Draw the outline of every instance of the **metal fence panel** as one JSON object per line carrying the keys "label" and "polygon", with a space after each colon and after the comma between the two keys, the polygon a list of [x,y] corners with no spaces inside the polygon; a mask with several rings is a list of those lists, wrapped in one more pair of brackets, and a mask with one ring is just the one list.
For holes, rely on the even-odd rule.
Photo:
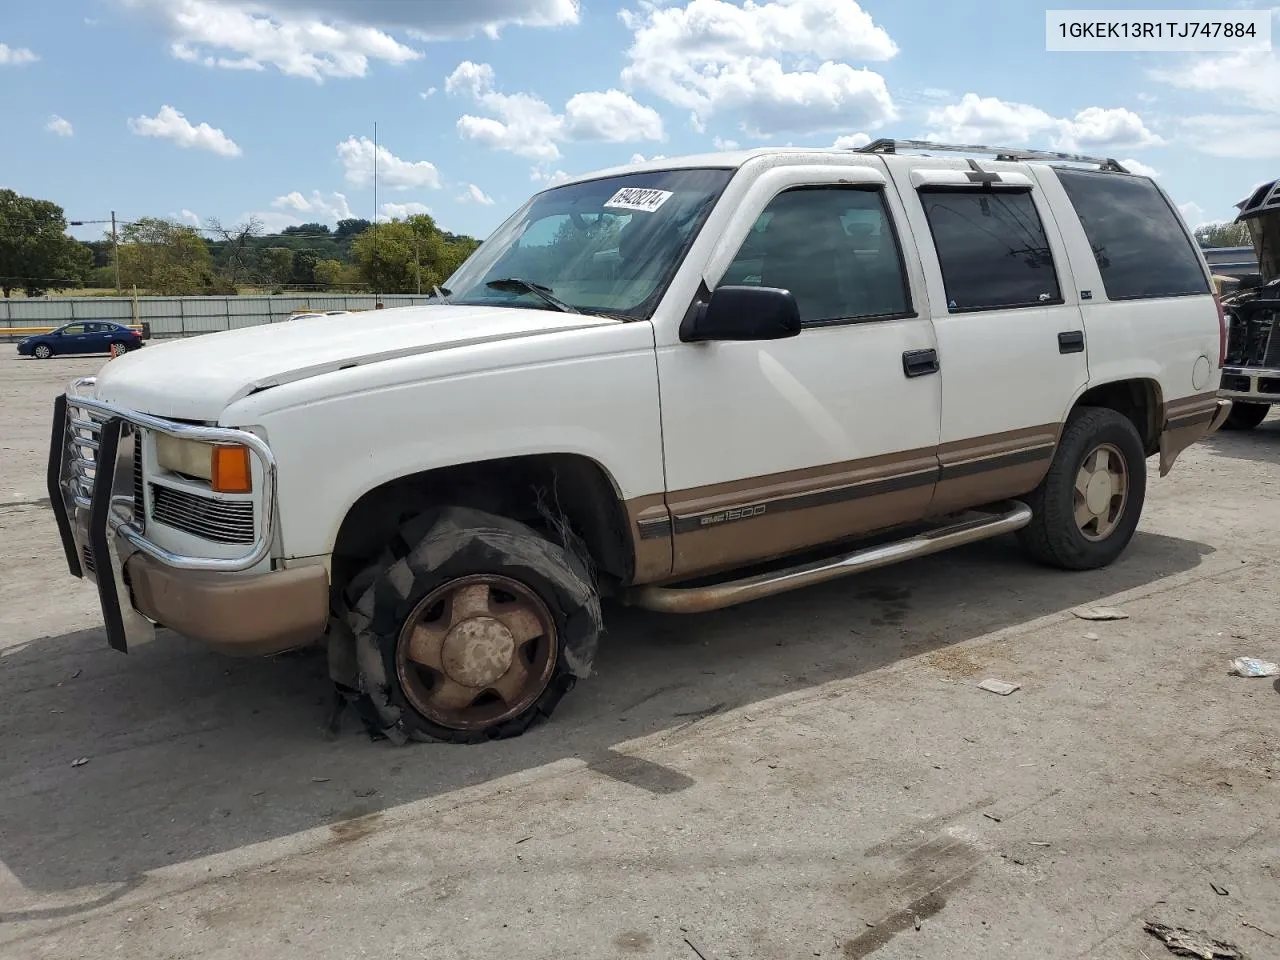
{"label": "metal fence panel", "polygon": [[[325,294],[310,295],[189,297],[137,297],[136,318],[150,325],[153,336],[159,338],[193,335],[287,320],[292,313],[340,310],[360,311],[375,309],[378,302],[389,308],[429,302],[429,297],[414,295],[388,295],[378,298],[370,294]],[[0,340],[17,340],[24,334],[18,331],[28,328],[52,328],[74,320],[100,319],[131,323],[135,315],[135,300],[130,297],[59,298],[0,300]]]}

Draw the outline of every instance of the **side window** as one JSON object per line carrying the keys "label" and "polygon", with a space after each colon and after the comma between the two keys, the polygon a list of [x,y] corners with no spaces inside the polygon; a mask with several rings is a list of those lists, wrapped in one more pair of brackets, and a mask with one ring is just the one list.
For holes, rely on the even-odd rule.
{"label": "side window", "polygon": [[1060,287],[1045,230],[1029,191],[921,190],[920,195],[940,263],[949,311],[955,312],[1021,307],[1063,302]]}
{"label": "side window", "polygon": [[104,332],[106,328],[104,324],[93,322],[84,324],[84,332],[94,334]]}
{"label": "side window", "polygon": [[1061,169],[1056,173],[1079,217],[1100,270],[1106,295],[1111,300],[1137,299],[1210,293],[1208,283],[1196,250],[1173,209],[1150,180],[1121,174]]}
{"label": "side window", "polygon": [[719,285],[759,285],[787,289],[795,296],[804,323],[899,316],[911,313],[910,299],[898,241],[881,191],[842,187],[804,187],[787,190],[773,199],[757,221]]}
{"label": "side window", "polygon": [[69,336],[82,334],[86,332],[85,324],[73,324],[63,328],[62,333]]}

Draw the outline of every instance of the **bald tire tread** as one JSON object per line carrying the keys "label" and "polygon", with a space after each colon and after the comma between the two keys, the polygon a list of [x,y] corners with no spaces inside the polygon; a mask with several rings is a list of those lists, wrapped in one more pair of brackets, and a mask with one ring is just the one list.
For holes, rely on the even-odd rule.
{"label": "bald tire tread", "polygon": [[[1080,407],[1071,414],[1064,429],[1047,475],[1033,493],[1025,499],[1033,514],[1030,524],[1017,533],[1025,551],[1038,562],[1064,570],[1089,570],[1108,566],[1124,551],[1136,530],[1145,500],[1146,480],[1146,459],[1142,442],[1135,426],[1129,418],[1110,408]],[[1080,532],[1075,522],[1073,498],[1075,478],[1086,456],[1102,443],[1111,443],[1122,452],[1128,467],[1128,498],[1118,527],[1105,541],[1089,541]]]}
{"label": "bald tire tread", "polygon": [[[385,552],[375,571],[367,570],[352,582],[363,587],[356,592],[373,599],[368,628],[374,633],[384,665],[388,699],[400,712],[400,727],[412,739],[465,745],[516,737],[550,717],[563,697],[577,684],[565,646],[571,629],[576,640],[588,632],[591,652],[601,626],[598,594],[586,565],[570,551],[515,520],[469,508],[448,507],[405,522],[390,551]],[[558,645],[555,669],[543,693],[522,713],[482,730],[457,730],[442,726],[417,713],[401,690],[395,668],[395,648],[404,622],[421,599],[448,581],[474,574],[495,574],[519,581],[533,589],[555,618]],[[400,597],[392,582],[399,562],[407,562],[413,580],[406,597]],[[590,595],[589,603],[574,603],[566,598]],[[358,597],[348,594],[349,610],[358,606]]]}
{"label": "bald tire tread", "polygon": [[1252,430],[1263,422],[1269,414],[1270,408],[1269,404],[1236,401],[1223,424],[1222,429],[1239,431]]}

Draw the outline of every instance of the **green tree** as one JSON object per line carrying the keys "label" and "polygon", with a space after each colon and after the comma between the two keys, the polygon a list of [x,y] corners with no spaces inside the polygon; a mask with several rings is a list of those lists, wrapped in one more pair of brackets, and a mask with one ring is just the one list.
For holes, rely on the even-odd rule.
{"label": "green tree", "polygon": [[377,292],[397,293],[428,292],[454,272],[478,244],[470,238],[448,238],[428,215],[416,215],[403,220],[394,220],[366,230],[353,240],[351,250],[353,259],[365,284]]}
{"label": "green tree", "polygon": [[293,252],[292,274],[291,282],[297,285],[310,286],[316,284],[315,269],[320,260],[319,254],[316,250],[308,248]]}
{"label": "green tree", "polygon": [[1211,248],[1224,247],[1247,246],[1252,243],[1247,224],[1243,223],[1216,223],[1202,226],[1195,231],[1196,238],[1202,246]]}
{"label": "green tree", "polygon": [[170,296],[197,295],[216,291],[218,287],[213,274],[211,254],[205,240],[195,228],[159,218],[144,218],[125,225],[121,232],[119,252],[121,281],[126,287],[133,286],[150,294]]}
{"label": "green tree", "polygon": [[66,235],[66,220],[62,208],[51,202],[23,196],[10,189],[0,189],[0,289],[7,298],[14,289],[22,289],[29,296],[37,296],[52,288],[82,284],[92,266],[92,253],[87,246]]}
{"label": "green tree", "polygon": [[294,259],[293,251],[284,247],[270,247],[261,252],[260,262],[263,273],[269,282],[276,286],[282,286],[290,281],[293,273]]}
{"label": "green tree", "polygon": [[326,289],[345,291],[351,290],[360,285],[358,270],[353,266],[334,259],[320,260],[314,267],[314,282]]}

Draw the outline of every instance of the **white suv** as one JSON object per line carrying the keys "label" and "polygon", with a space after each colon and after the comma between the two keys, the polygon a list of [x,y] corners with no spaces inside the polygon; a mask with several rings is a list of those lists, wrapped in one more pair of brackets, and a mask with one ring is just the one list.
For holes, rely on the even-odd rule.
{"label": "white suv", "polygon": [[859,151],[768,149],[657,161],[588,175],[536,194],[449,279],[434,304],[367,313],[355,327],[340,315],[172,341],[119,359],[57,400],[49,485],[71,572],[97,580],[110,642],[123,651],[161,623],[232,654],[267,655],[326,638],[334,682],[385,736],[470,742],[522,733],[589,672],[602,625],[601,596],[668,613],[713,609],[1015,530],[1034,559],[1068,570],[1109,565],[1128,545],[1143,507],[1149,457],[1166,473],[1182,450],[1219,427],[1231,406],[1218,398],[1224,331],[1204,258],[1163,190],[1110,160],[994,148],[881,141]]}

